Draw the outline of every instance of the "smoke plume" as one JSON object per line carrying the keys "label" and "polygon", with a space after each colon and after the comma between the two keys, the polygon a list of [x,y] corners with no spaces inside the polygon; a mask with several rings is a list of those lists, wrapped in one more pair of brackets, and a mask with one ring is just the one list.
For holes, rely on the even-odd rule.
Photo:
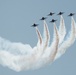
{"label": "smoke plume", "polygon": [[68,48],[75,42],[76,36],[76,25],[75,21],[73,17],[71,17],[71,30],[69,31],[70,35],[68,34],[66,39],[64,40],[66,33],[65,23],[64,20],[63,16],[60,17],[60,22],[59,29],[57,29],[55,22],[54,25],[54,29],[53,40],[50,46],[50,35],[49,31],[50,27],[48,30],[48,26],[45,20],[43,23],[45,24],[43,24],[44,28],[44,32],[43,35],[45,36],[41,36],[41,34],[38,28],[36,26],[36,31],[38,38],[38,42],[36,46],[32,48],[29,44],[23,44],[19,42],[12,42],[1,37],[0,38],[0,65],[5,66],[3,67],[7,67],[13,70],[18,71],[33,69],[37,69],[44,66],[54,62],[57,59],[66,52],[67,48]]}

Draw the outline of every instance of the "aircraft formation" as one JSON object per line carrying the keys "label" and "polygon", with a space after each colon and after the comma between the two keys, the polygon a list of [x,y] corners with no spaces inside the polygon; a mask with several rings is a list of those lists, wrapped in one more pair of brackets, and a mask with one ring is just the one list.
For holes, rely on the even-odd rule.
{"label": "aircraft formation", "polygon": [[[50,12],[47,16],[53,16],[55,13],[54,12]],[[49,22],[54,23],[58,20],[54,19],[53,19]],[[32,26],[33,27],[37,27],[39,24],[34,23]],[[64,13],[65,12],[60,12],[56,15],[63,15]],[[71,13],[67,16],[71,16],[70,17],[75,15],[75,13]],[[46,20],[47,18],[48,17],[43,17],[39,20]]]}

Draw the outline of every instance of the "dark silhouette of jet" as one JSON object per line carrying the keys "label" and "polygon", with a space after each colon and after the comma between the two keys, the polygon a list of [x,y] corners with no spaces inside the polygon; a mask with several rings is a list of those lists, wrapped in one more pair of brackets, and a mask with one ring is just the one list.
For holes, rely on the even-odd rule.
{"label": "dark silhouette of jet", "polygon": [[39,25],[34,23],[32,26],[33,27],[37,27]]}
{"label": "dark silhouette of jet", "polygon": [[56,13],[50,12],[51,13],[46,16],[51,16],[55,14]]}
{"label": "dark silhouette of jet", "polygon": [[44,20],[48,17],[43,17],[39,20]]}
{"label": "dark silhouette of jet", "polygon": [[67,16],[71,16],[75,15],[75,13],[71,13]]}
{"label": "dark silhouette of jet", "polygon": [[58,20],[51,19],[53,20],[49,21],[53,23],[57,21]]}
{"label": "dark silhouette of jet", "polygon": [[56,15],[60,15],[64,14],[64,12],[60,12]]}

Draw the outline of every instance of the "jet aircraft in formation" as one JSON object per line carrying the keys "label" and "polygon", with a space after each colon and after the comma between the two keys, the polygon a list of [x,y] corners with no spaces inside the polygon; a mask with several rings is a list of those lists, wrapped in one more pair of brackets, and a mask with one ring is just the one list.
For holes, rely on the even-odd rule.
{"label": "jet aircraft in formation", "polygon": [[[52,16],[56,13],[51,12],[46,16]],[[76,13],[71,13],[67,16],[74,16],[75,14]],[[52,19],[53,20],[49,21],[53,23],[57,21],[58,20]],[[64,14],[64,12],[60,12],[56,15],[60,15]],[[47,19],[47,17],[43,17],[39,20],[43,20]],[[32,26],[33,27],[35,27],[39,25],[34,23]]]}
{"label": "jet aircraft in formation", "polygon": [[43,20],[47,19],[47,17],[43,17],[39,20]]}
{"label": "jet aircraft in formation", "polygon": [[60,15],[64,14],[64,12],[60,12],[56,15]]}
{"label": "jet aircraft in formation", "polygon": [[50,16],[51,16],[55,14],[56,13],[51,12],[47,15]]}
{"label": "jet aircraft in formation", "polygon": [[50,22],[54,23],[55,22],[58,20],[52,19]]}
{"label": "jet aircraft in formation", "polygon": [[34,23],[32,26],[33,27],[37,27],[39,25]]}
{"label": "jet aircraft in formation", "polygon": [[71,13],[67,16],[71,16],[75,15],[75,13]]}

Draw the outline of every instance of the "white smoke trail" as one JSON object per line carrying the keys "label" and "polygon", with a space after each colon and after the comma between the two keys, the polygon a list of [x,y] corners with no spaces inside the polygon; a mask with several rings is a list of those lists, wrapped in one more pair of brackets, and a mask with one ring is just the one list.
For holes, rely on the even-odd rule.
{"label": "white smoke trail", "polygon": [[38,50],[42,49],[43,42],[42,37],[40,33],[40,32],[36,26],[36,31],[38,38],[37,48]]}
{"label": "white smoke trail", "polygon": [[36,63],[36,66],[34,63],[33,68],[34,69],[36,69],[46,65],[49,63],[52,63],[53,62],[57,52],[58,48],[59,40],[58,31],[56,25],[54,23],[54,33],[53,38],[54,36],[53,41],[50,47],[46,48],[45,52],[44,53],[41,57]]}
{"label": "white smoke trail", "polygon": [[16,55],[19,54],[28,54],[29,52],[29,55],[32,51],[32,47],[28,44],[25,44],[13,42],[12,43],[9,41],[0,37],[0,51],[3,50],[5,50]]}
{"label": "white smoke trail", "polygon": [[63,41],[66,34],[66,31],[64,19],[62,15],[60,16],[60,20],[59,33],[59,43],[60,45]]}
{"label": "white smoke trail", "polygon": [[36,26],[36,30],[38,37],[38,44],[41,45],[42,43],[42,37],[40,33],[40,32]]}
{"label": "white smoke trail", "polygon": [[37,27],[36,30],[38,36],[38,40],[37,47],[36,45],[33,49],[29,44],[25,44],[19,43],[11,42],[7,40],[0,37],[0,63],[1,65],[9,67],[9,68],[14,70],[17,71],[32,69],[40,68],[41,67],[53,62],[53,61],[61,56],[66,50],[66,49],[74,43],[76,36],[76,26],[75,26],[76,24],[73,17],[70,19],[72,19],[71,28],[70,36],[65,40],[64,39],[66,32],[64,21],[63,17],[61,16],[60,26],[59,29],[59,33],[55,24],[54,25],[54,35],[52,44],[51,44],[49,48],[50,35],[49,32],[48,27],[45,21],[44,22],[44,36],[43,40],[39,30],[38,29]]}
{"label": "white smoke trail", "polygon": [[43,50],[44,50],[49,46],[50,36],[49,30],[47,24],[45,20],[44,21],[44,33],[43,37],[44,35],[43,39],[44,43],[43,41],[43,47],[44,45]]}
{"label": "white smoke trail", "polygon": [[57,28],[55,22],[54,24],[54,39],[52,40],[54,40],[51,45],[50,50],[52,50],[49,57],[50,58],[49,61],[50,63],[53,62],[56,55],[58,51],[59,40],[59,36]]}
{"label": "white smoke trail", "polygon": [[76,29],[75,28],[75,24],[73,19],[71,19],[71,29],[70,36],[68,36],[68,37],[61,45],[58,49],[58,52],[55,59],[59,58],[61,55],[65,53],[66,49],[72,45],[74,43],[75,39],[75,36],[76,32],[75,34]]}
{"label": "white smoke trail", "polygon": [[[35,60],[33,61],[33,59],[34,58],[36,53],[35,54],[33,52],[35,52],[35,50],[38,50],[36,48],[32,49],[29,45],[24,45],[20,43],[12,43],[8,41],[1,38],[0,38],[0,46],[1,46],[1,49],[0,49],[0,64],[1,64],[10,68],[17,71],[20,71],[21,68],[20,67],[21,65],[19,63],[21,63],[21,62],[18,62],[19,60],[23,60],[23,58],[25,58],[25,61],[28,61],[26,62],[26,68],[28,68],[29,66],[28,64],[32,63],[32,62],[34,62]],[[27,62],[30,62],[27,64]],[[23,63],[25,63],[24,61]],[[19,64],[19,65],[18,65]],[[28,66],[27,66],[28,65]]]}
{"label": "white smoke trail", "polygon": [[76,23],[73,17],[71,17],[72,20],[75,26],[75,37],[76,35]]}
{"label": "white smoke trail", "polygon": [[[14,70],[16,70],[16,71],[24,70],[24,69],[27,70],[27,69],[30,69],[31,67],[40,57],[42,53],[42,48],[41,48],[42,46],[41,45],[42,44],[42,38],[40,32],[39,32],[38,28],[36,28],[36,31],[38,36],[38,44],[37,47],[35,47],[33,49],[31,48],[29,52],[31,52],[31,54],[28,53],[28,54],[25,53],[27,51],[25,50],[25,52],[22,52],[22,53],[25,53],[24,55],[23,54],[20,55],[20,54],[17,55],[14,55],[8,52],[7,52],[5,47],[8,44],[8,42],[7,43],[5,43],[5,40],[4,39],[0,39],[1,42],[3,46],[5,48],[4,51],[2,50],[0,53],[1,53],[0,56],[3,58],[1,60],[2,62],[6,62],[4,64],[3,63],[0,64],[5,65]],[[15,51],[15,48],[18,50],[20,49],[20,51],[21,51],[21,49],[23,48],[23,45],[21,45],[21,43],[20,43],[20,46],[19,43],[14,43],[14,46],[13,43],[10,43],[7,47],[9,48],[7,50],[10,48],[12,50],[13,47]],[[8,59],[7,58],[10,57],[11,60],[13,60],[11,61],[10,65],[8,65],[9,63],[7,61],[8,61]],[[28,46],[28,48],[26,47],[26,45],[24,46],[25,47],[25,49],[28,49],[30,47]],[[11,59],[12,57],[13,59]],[[8,46],[11,45],[11,46]],[[17,53],[19,53],[17,52]],[[3,40],[4,40],[4,41]],[[5,45],[6,44],[6,45]],[[2,47],[2,46],[1,47]],[[2,48],[1,48],[2,49]],[[21,49],[20,49],[21,48]],[[31,51],[32,51],[32,52]],[[21,53],[21,52],[20,52]],[[29,55],[28,55],[29,54]],[[3,60],[4,59],[4,60]],[[10,61],[10,60],[9,60]],[[13,63],[13,64],[12,64]]]}

